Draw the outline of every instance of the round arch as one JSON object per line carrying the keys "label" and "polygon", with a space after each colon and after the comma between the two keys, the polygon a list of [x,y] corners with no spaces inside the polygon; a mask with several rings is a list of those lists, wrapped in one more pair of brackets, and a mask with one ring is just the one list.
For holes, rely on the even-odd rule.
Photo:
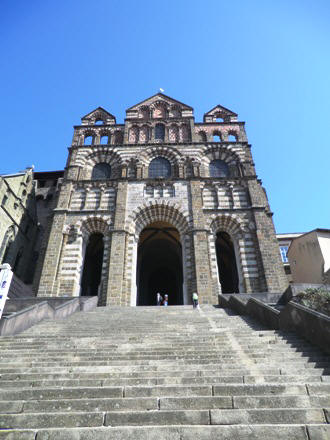
{"label": "round arch", "polygon": [[[182,303],[188,304],[190,299],[188,294],[190,279],[187,278],[187,271],[193,270],[188,267],[192,257],[191,252],[192,246],[190,234],[187,234],[190,226],[188,220],[188,216],[186,212],[182,212],[179,206],[168,201],[152,202],[145,204],[134,211],[129,218],[125,229],[129,232],[131,238],[130,245],[131,250],[130,255],[131,255],[129,265],[131,269],[129,275],[132,279],[131,290],[131,305],[137,305],[137,284],[139,283],[138,262],[138,251],[141,232],[150,226],[156,223],[165,225],[165,227],[176,229],[178,234],[177,239],[180,243],[180,263],[182,266],[181,284],[182,283]],[[178,248],[176,248],[176,255],[178,255]],[[180,277],[176,271],[175,276]],[[171,246],[167,246],[168,250]],[[169,237],[172,242],[173,240]]]}

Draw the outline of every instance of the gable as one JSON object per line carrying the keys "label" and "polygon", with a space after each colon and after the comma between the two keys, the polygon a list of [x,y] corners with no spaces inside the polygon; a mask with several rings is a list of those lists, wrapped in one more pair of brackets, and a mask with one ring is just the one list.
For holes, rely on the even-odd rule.
{"label": "gable", "polygon": [[[163,117],[163,118],[168,116],[173,117],[193,117],[193,108],[172,98],[167,96],[162,93],[157,93],[157,94],[133,106],[126,110],[126,115],[127,119],[139,118],[140,117],[145,118],[145,117],[149,118],[150,114],[153,114],[153,117]],[[160,110],[159,115],[157,115],[157,110]]]}
{"label": "gable", "polygon": [[236,121],[238,115],[230,110],[220,105],[217,105],[208,112],[204,114],[204,122],[215,122],[217,118],[221,118],[226,122]]}
{"label": "gable", "polygon": [[165,105],[172,106],[176,105],[182,109],[187,110],[193,110],[193,108],[164,94],[162,93],[158,93],[146,99],[127,109],[127,112],[134,110],[136,110],[143,106],[146,106],[155,105],[155,103],[160,102],[164,103]]}
{"label": "gable", "polygon": [[89,113],[81,118],[83,125],[94,125],[98,120],[102,120],[105,124],[112,124],[116,123],[116,118],[102,107],[98,107],[98,108]]}

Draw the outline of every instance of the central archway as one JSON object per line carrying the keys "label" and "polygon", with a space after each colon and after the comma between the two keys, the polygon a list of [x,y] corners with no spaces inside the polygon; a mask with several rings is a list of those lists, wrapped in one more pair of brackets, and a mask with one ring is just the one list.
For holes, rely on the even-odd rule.
{"label": "central archway", "polygon": [[173,227],[170,223],[160,221],[152,223],[143,229],[139,236],[137,263],[137,305],[156,305],[156,295],[159,291],[163,296],[168,293],[169,299],[169,305],[183,305],[183,280],[182,253],[180,235],[177,229]]}

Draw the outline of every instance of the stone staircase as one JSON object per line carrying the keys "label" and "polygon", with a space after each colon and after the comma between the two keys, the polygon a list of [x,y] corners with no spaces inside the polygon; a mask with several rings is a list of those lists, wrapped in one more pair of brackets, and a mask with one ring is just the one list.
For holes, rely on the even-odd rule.
{"label": "stone staircase", "polygon": [[19,335],[0,339],[0,439],[21,440],[65,440],[132,439],[136,440],[239,439],[274,439],[305,440],[330,439],[330,357],[294,334],[264,329],[254,321],[238,316],[227,310],[206,306],[194,311],[191,306],[170,307],[116,307],[98,308],[91,312],[77,313],[64,320],[46,320]]}

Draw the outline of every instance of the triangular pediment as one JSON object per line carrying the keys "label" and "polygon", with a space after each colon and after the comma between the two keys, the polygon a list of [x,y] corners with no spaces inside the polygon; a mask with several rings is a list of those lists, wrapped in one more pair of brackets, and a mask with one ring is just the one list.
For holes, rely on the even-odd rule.
{"label": "triangular pediment", "polygon": [[217,105],[208,112],[203,115],[206,116],[213,116],[218,114],[222,114],[228,116],[233,116],[237,117],[238,115],[230,110],[220,105]]}
{"label": "triangular pediment", "polygon": [[162,102],[168,106],[172,106],[176,105],[177,106],[182,110],[187,110],[191,111],[194,109],[191,107],[162,93],[158,93],[142,101],[127,109],[127,112],[138,110],[140,107],[154,105]]}
{"label": "triangular pediment", "polygon": [[89,122],[89,121],[93,123],[98,120],[102,120],[105,122],[114,121],[115,123],[116,119],[115,116],[114,116],[103,108],[99,107],[82,117],[81,120],[85,122]]}
{"label": "triangular pediment", "polygon": [[204,122],[216,122],[217,118],[222,118],[224,122],[236,121],[238,115],[230,110],[218,104],[208,112],[204,114]]}

